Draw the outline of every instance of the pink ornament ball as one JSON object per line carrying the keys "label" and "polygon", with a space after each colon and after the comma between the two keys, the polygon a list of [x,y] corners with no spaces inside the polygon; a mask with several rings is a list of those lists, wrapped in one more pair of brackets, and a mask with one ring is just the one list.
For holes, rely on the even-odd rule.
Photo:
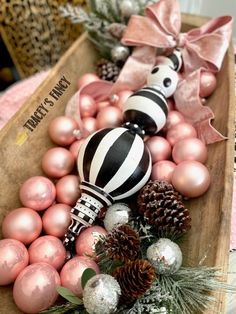
{"label": "pink ornament ball", "polygon": [[178,124],[182,122],[184,122],[184,120],[185,120],[183,115],[179,112],[175,110],[171,110],[173,111],[169,111],[167,118],[166,125],[165,123],[165,128],[167,131]]}
{"label": "pink ornament ball", "polygon": [[94,249],[96,244],[99,239],[99,237],[107,234],[107,231],[103,228],[99,226],[93,226],[87,228],[81,232],[76,241],[76,253],[80,256],[86,255],[91,257],[95,257],[95,253]]}
{"label": "pink ornament ball", "polygon": [[153,180],[165,181],[170,183],[172,182],[172,178],[173,172],[176,166],[177,165],[173,162],[168,160],[157,161],[152,167],[151,178],[151,180],[155,181]]}
{"label": "pink ornament ball", "polygon": [[84,139],[79,139],[81,140],[78,140],[72,143],[69,149],[69,150],[74,158],[76,161],[79,153],[79,151],[81,146],[84,141]]}
{"label": "pink ornament ball", "polygon": [[2,225],[2,232],[4,238],[8,238],[15,239],[25,244],[29,244],[33,241],[40,235],[42,228],[42,220],[37,212],[29,208],[19,208],[11,211],[4,219]]}
{"label": "pink ornament ball", "polygon": [[43,226],[45,233],[59,238],[64,236],[71,222],[71,216],[70,214],[71,208],[69,205],[63,204],[55,204],[48,208],[45,212],[42,218]]}
{"label": "pink ornament ball", "polygon": [[24,206],[35,210],[38,211],[44,210],[50,206],[51,206],[55,199],[56,194],[56,190],[54,185],[48,178],[41,176],[35,176],[30,178],[24,182],[20,189],[19,195],[21,201]]}
{"label": "pink ornament ball", "polygon": [[171,154],[171,146],[168,141],[164,138],[160,136],[151,136],[146,142],[147,147],[148,147],[151,154],[153,164],[154,163],[155,163],[162,160],[166,160],[170,158]]}
{"label": "pink ornament ball", "polygon": [[63,267],[60,274],[62,286],[67,288],[73,292],[73,293],[79,297],[83,296],[82,295],[82,290],[81,278],[83,273],[85,269],[90,268],[92,268],[98,275],[99,271],[99,268],[97,264],[91,259],[89,257],[79,256],[73,258],[66,263]]}
{"label": "pink ornament ball", "polygon": [[66,256],[66,252],[65,248],[62,243],[61,240],[56,237],[50,235],[46,235],[38,238],[31,244],[28,250],[30,264],[32,264],[42,262],[49,264],[55,268],[57,270],[61,269],[65,262]]}
{"label": "pink ornament ball", "polygon": [[120,110],[124,110],[123,109],[124,104],[129,97],[133,94],[133,91],[129,90],[124,90],[117,93],[118,98],[117,96],[117,101],[114,102],[114,106],[118,107]]}
{"label": "pink ornament ball", "polygon": [[121,125],[123,117],[121,110],[117,107],[113,106],[108,106],[103,108],[98,112],[97,117],[97,128],[99,129],[111,127],[116,127]]}
{"label": "pink ornament ball", "polygon": [[169,129],[167,133],[166,138],[171,145],[172,146],[173,146],[179,141],[186,138],[195,138],[197,137],[197,133],[194,127],[190,124],[185,122],[181,122],[174,126]]}
{"label": "pink ornament ball", "polygon": [[13,298],[17,306],[22,312],[32,314],[45,310],[52,306],[55,302],[58,296],[56,289],[57,286],[60,285],[60,277],[56,270],[50,265],[46,263],[37,263],[28,266],[20,273],[16,280],[14,284],[13,291]]}
{"label": "pink ornament ball", "polygon": [[200,92],[199,94],[202,98],[210,96],[214,91],[216,89],[217,81],[215,76],[212,72],[202,71],[200,77]]}
{"label": "pink ornament ball", "polygon": [[76,138],[74,132],[79,127],[77,123],[72,117],[64,116],[60,116],[55,118],[50,122],[48,130],[49,135],[52,141],[57,144],[61,146],[65,146],[70,145],[74,140],[75,142]]}
{"label": "pink ornament ball", "polygon": [[82,118],[88,117],[92,117],[96,114],[97,110],[97,105],[94,99],[89,95],[85,94],[81,94],[80,97],[80,101],[79,105],[80,113]]}
{"label": "pink ornament ball", "polygon": [[3,239],[5,240],[0,240],[0,286],[5,285],[7,285],[13,282],[17,277],[22,270],[28,265],[29,257],[26,247],[19,241],[14,239]]}
{"label": "pink ornament ball", "polygon": [[186,138],[176,143],[173,148],[172,155],[174,161],[178,164],[183,161],[188,160],[193,160],[198,161],[204,164],[207,158],[207,150],[206,146],[202,141],[197,138]]}
{"label": "pink ornament ball", "polygon": [[42,168],[45,173],[50,177],[56,178],[60,178],[70,173],[72,170],[74,166],[74,159],[72,155],[69,150],[66,149],[61,147],[56,147],[48,150],[44,155],[42,159]]}
{"label": "pink ornament ball", "polygon": [[110,102],[108,101],[99,101],[101,102],[97,102],[97,110],[100,111],[101,109],[110,105]]}
{"label": "pink ornament ball", "polygon": [[98,76],[94,73],[85,73],[87,74],[82,75],[78,80],[77,85],[79,90],[82,86],[83,86],[96,81],[100,80]]}
{"label": "pink ornament ball", "polygon": [[83,119],[82,120],[83,125],[86,135],[92,134],[94,132],[98,129],[97,122],[97,120],[95,118],[91,117],[87,117]]}
{"label": "pink ornament ball", "polygon": [[193,198],[198,197],[204,194],[208,190],[210,183],[210,175],[208,169],[201,163],[197,161],[183,161],[177,165],[173,173],[172,178],[172,183],[176,190],[186,197]]}
{"label": "pink ornament ball", "polygon": [[80,196],[79,181],[79,177],[75,175],[67,175],[58,180],[56,184],[56,189],[57,201],[60,203],[66,204],[72,206],[74,206],[76,202],[79,198]]}

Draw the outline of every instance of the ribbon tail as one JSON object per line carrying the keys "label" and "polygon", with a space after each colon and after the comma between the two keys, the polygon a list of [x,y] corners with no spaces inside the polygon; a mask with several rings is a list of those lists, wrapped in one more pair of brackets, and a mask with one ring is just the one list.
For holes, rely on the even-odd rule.
{"label": "ribbon tail", "polygon": [[195,123],[194,126],[197,132],[198,138],[203,142],[206,144],[212,144],[226,139],[228,138],[224,136],[211,125],[211,120],[214,118],[210,118],[210,119],[202,121],[198,123]]}

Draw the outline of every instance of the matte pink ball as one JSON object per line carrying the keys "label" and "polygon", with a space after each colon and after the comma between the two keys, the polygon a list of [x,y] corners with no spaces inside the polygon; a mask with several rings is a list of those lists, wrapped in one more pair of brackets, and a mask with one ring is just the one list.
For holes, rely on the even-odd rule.
{"label": "matte pink ball", "polygon": [[108,101],[100,101],[102,102],[97,102],[97,109],[98,111],[105,107],[109,106],[110,104],[110,102]]}
{"label": "matte pink ball", "polygon": [[188,138],[180,141],[175,144],[173,148],[172,155],[174,161],[178,164],[183,161],[188,160],[193,160],[198,161],[204,164],[207,158],[207,150],[206,146],[202,141],[197,138]]}
{"label": "matte pink ball", "polygon": [[79,105],[81,117],[83,118],[87,117],[91,117],[95,115],[97,111],[97,105],[94,99],[90,96],[85,94],[81,94],[80,97],[80,101]]}
{"label": "matte pink ball", "polygon": [[70,214],[71,208],[69,205],[63,204],[55,204],[48,208],[45,212],[42,218],[43,226],[45,233],[59,238],[64,236],[71,222],[71,216]]}
{"label": "matte pink ball", "polygon": [[44,262],[51,265],[52,266],[57,270],[61,269],[65,262],[66,256],[66,252],[65,248],[62,243],[61,240],[56,237],[50,235],[46,235],[38,238],[31,244],[28,250],[30,264],[32,264],[40,262]]}
{"label": "matte pink ball", "polygon": [[3,239],[5,240],[0,240],[0,285],[7,285],[13,282],[22,270],[28,265],[29,257],[26,247],[19,241],[14,239]]}
{"label": "matte pink ball", "polygon": [[72,155],[69,150],[66,149],[61,147],[56,147],[48,150],[44,155],[42,159],[42,167],[44,172],[49,176],[55,178],[60,178],[70,173],[72,170],[74,166],[74,159]]}
{"label": "matte pink ball", "polygon": [[205,193],[209,187],[210,183],[210,177],[208,169],[204,165],[197,161],[184,161],[177,165],[173,173],[172,178],[172,183],[176,190],[185,196],[191,198],[198,197]]}
{"label": "matte pink ball", "polygon": [[160,136],[151,136],[146,142],[147,147],[148,147],[151,154],[153,164],[154,163],[158,162],[156,161],[167,160],[171,155],[171,146],[168,141],[164,138]]}
{"label": "matte pink ball", "polygon": [[216,88],[217,81],[215,76],[213,73],[205,71],[202,71],[200,77],[200,94],[199,92],[200,97],[207,97],[211,95]]}
{"label": "matte pink ball", "polygon": [[124,90],[117,93],[118,98],[116,102],[115,101],[114,106],[118,107],[119,109],[123,110],[124,103],[125,103],[129,96],[130,97],[133,93],[133,91],[129,90]]}
{"label": "matte pink ball", "polygon": [[63,203],[72,206],[74,206],[77,200],[79,199],[80,195],[79,181],[79,177],[75,175],[67,175],[60,179],[59,180],[56,185],[56,190],[57,200],[59,203]]}
{"label": "matte pink ball", "polygon": [[172,179],[173,172],[176,166],[177,165],[173,162],[168,160],[165,160],[157,162],[152,166],[151,179],[154,180],[166,181],[170,183],[171,183]]}
{"label": "matte pink ball", "polygon": [[166,138],[171,145],[174,146],[177,142],[186,138],[192,138],[197,137],[197,133],[194,127],[190,124],[185,122],[181,122],[169,129],[167,133]]}
{"label": "matte pink ball", "polygon": [[48,178],[41,176],[34,176],[25,181],[22,185],[19,193],[20,199],[23,205],[26,207],[39,211],[43,210],[49,207],[54,202],[56,194],[56,190],[54,185]]}
{"label": "matte pink ball", "polygon": [[78,79],[77,85],[79,90],[82,86],[83,86],[93,82],[96,81],[100,80],[98,76],[94,73],[87,73],[83,75]]}
{"label": "matte pink ball", "polygon": [[15,302],[19,309],[25,313],[29,313],[31,314],[38,313],[43,310],[47,309],[54,304],[58,296],[56,289],[57,286],[60,285],[60,277],[56,270],[50,265],[46,263],[37,263],[28,266],[20,273],[15,282],[13,289],[13,297]]}
{"label": "matte pink ball", "polygon": [[84,139],[79,139],[81,140],[78,140],[72,143],[69,149],[69,150],[73,156],[76,161],[79,153],[79,151],[81,146],[84,141]]}
{"label": "matte pink ball", "polygon": [[19,208],[11,211],[4,219],[2,225],[2,232],[4,238],[10,238],[18,240],[25,244],[28,244],[35,240],[40,234],[42,229],[42,220],[37,212],[29,208]]}
{"label": "matte pink ball", "polygon": [[185,120],[183,115],[179,112],[174,110],[170,111],[169,111],[167,118],[167,121],[165,125],[165,129],[168,130],[173,127],[179,123],[184,122],[184,120]]}
{"label": "matte pink ball", "polygon": [[121,110],[117,107],[113,106],[108,106],[103,108],[98,112],[97,117],[97,128],[100,129],[108,127],[116,127],[120,125],[122,125],[121,124],[123,117]]}
{"label": "matte pink ball", "polygon": [[74,134],[74,131],[78,129],[79,127],[77,123],[73,118],[66,116],[60,116],[55,118],[50,122],[48,130],[49,135],[52,141],[57,144],[61,146],[65,146],[70,145],[74,140],[75,142],[76,138]]}
{"label": "matte pink ball", "polygon": [[99,271],[99,268],[97,264],[91,259],[89,257],[79,256],[73,258],[66,263],[63,267],[60,274],[62,286],[67,288],[73,292],[73,293],[79,297],[83,296],[82,295],[82,291],[81,278],[83,273],[85,269],[90,268],[92,268],[98,275]]}
{"label": "matte pink ball", "polygon": [[87,228],[83,231],[81,233],[78,237],[76,241],[76,253],[81,256],[86,255],[95,257],[95,251],[94,253],[95,245],[99,239],[99,236],[108,234],[107,233],[107,231],[103,228],[99,226],[94,226]]}
{"label": "matte pink ball", "polygon": [[83,119],[82,120],[83,126],[85,130],[88,134],[88,135],[93,133],[94,132],[98,129],[97,122],[97,120],[95,118],[91,117],[87,117]]}

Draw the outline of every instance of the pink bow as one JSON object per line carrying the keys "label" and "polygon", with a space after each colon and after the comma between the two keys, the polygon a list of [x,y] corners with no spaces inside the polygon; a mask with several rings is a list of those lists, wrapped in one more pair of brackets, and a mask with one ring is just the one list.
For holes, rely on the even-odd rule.
{"label": "pink bow", "polygon": [[[159,2],[149,6],[145,10],[146,16],[132,16],[130,19],[122,39],[122,43],[129,46],[136,46],[133,53],[128,59],[122,70],[117,82],[113,89],[116,92],[124,88],[135,90],[145,84],[147,74],[151,69],[155,63],[156,48],[171,48],[178,47],[182,48],[182,53],[185,73],[188,74],[200,68],[203,68],[209,71],[216,72],[220,70],[225,53],[227,50],[231,36],[233,20],[231,16],[222,16],[211,20],[201,27],[193,29],[186,33],[180,33],[181,23],[181,17],[179,5],[177,0],[160,0]],[[149,55],[146,54],[147,45],[149,49]],[[134,80],[135,76],[139,79]]]}

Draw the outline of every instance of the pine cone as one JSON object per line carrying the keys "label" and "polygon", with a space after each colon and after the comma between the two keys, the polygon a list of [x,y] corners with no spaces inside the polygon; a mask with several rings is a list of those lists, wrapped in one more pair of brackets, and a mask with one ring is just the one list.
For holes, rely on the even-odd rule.
{"label": "pine cone", "polygon": [[106,59],[100,59],[97,63],[96,72],[100,79],[114,82],[117,80],[120,70],[120,68],[114,63],[113,62]]}
{"label": "pine cone", "polygon": [[123,262],[127,262],[127,261],[136,259],[139,253],[140,249],[140,240],[138,234],[128,225],[122,225],[110,232],[106,237],[104,245],[104,250],[107,254],[112,260],[119,260]]}
{"label": "pine cone", "polygon": [[138,202],[139,212],[146,217],[148,224],[155,226],[159,232],[163,235],[180,235],[186,233],[191,227],[191,220],[188,209],[187,210],[182,202],[182,196],[176,191],[174,189],[172,185],[164,181],[149,181],[141,190],[138,197]]}
{"label": "pine cone", "polygon": [[151,265],[149,261],[145,260],[137,260],[135,261],[130,261],[123,266],[116,268],[113,275],[116,279],[121,287],[122,293],[120,299],[120,304],[129,304],[133,302],[137,299],[143,296],[146,291],[149,290],[152,284],[156,277],[155,270],[153,266]]}

